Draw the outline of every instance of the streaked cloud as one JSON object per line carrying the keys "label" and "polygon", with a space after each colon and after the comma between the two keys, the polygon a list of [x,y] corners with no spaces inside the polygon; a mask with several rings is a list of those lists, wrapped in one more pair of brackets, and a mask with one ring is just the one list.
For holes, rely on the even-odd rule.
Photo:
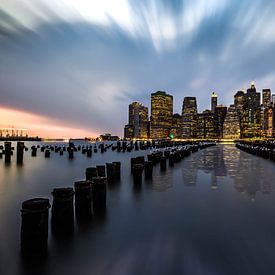
{"label": "streaked cloud", "polygon": [[253,79],[259,89],[269,87],[275,90],[274,68],[275,30],[275,5],[272,1],[224,0],[180,0],[170,1],[150,0],[146,1],[122,0],[111,1],[59,0],[0,0],[0,78],[1,86],[0,101],[3,106],[36,114],[74,127],[97,133],[109,131],[121,135],[123,126],[127,120],[127,105],[133,100],[141,100],[145,105],[150,106],[150,93],[156,90],[166,90],[174,95],[175,112],[180,112],[183,97],[190,95],[197,96],[200,110],[209,108],[210,94],[213,89],[219,94],[220,102],[228,105],[232,103],[235,91],[249,85]]}

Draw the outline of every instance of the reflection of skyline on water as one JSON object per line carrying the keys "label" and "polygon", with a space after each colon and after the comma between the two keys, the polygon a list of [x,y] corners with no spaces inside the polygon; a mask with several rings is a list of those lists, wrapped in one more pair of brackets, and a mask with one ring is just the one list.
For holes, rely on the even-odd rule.
{"label": "reflection of skyline on water", "polygon": [[206,174],[210,174],[211,178],[211,188],[216,189],[224,178],[228,177],[233,180],[234,187],[238,192],[248,194],[254,200],[257,192],[262,191],[263,194],[270,194],[272,190],[270,179],[272,176],[271,170],[266,164],[273,165],[272,163],[257,157],[248,154],[239,150],[233,145],[218,145],[215,147],[209,148],[200,152],[200,154],[194,154],[190,159],[186,159],[182,171],[183,181],[185,186],[195,186],[197,182],[198,172],[201,171]]}

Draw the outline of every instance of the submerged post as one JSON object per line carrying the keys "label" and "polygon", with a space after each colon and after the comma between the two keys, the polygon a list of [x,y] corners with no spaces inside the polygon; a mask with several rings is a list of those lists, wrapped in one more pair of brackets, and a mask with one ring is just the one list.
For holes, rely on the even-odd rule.
{"label": "submerged post", "polygon": [[86,174],[85,172],[86,178],[86,180],[91,180],[95,177],[98,177],[98,172],[96,167],[89,167],[87,168],[86,169]]}
{"label": "submerged post", "polygon": [[5,154],[5,163],[8,164],[11,162],[11,157],[12,153],[11,148],[11,142],[4,142]]}
{"label": "submerged post", "polygon": [[65,232],[72,231],[74,226],[74,210],[73,205],[74,193],[73,188],[69,187],[67,188],[54,188],[52,193],[53,197],[52,214],[52,227],[55,232]]}
{"label": "submerged post", "polygon": [[93,205],[93,209],[96,213],[96,211],[101,211],[106,209],[106,205],[107,189],[107,181],[106,177],[97,177],[93,179],[92,190]]}
{"label": "submerged post", "polygon": [[76,217],[81,219],[85,218],[90,218],[92,214],[92,181],[78,181],[74,183],[75,191],[75,207]]}
{"label": "submerged post", "polygon": [[22,203],[21,216],[22,221],[21,224],[21,248],[23,252],[37,252],[41,251],[42,252],[47,250],[48,232],[48,222],[49,210],[50,206],[49,199],[41,198],[36,198],[27,200]]}
{"label": "submerged post", "polygon": [[23,164],[24,149],[25,145],[24,147],[24,142],[17,142],[17,164]]}

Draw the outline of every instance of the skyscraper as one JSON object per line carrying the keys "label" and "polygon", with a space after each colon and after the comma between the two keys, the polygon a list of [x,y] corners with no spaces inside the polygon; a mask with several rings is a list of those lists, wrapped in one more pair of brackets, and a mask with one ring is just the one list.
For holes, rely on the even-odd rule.
{"label": "skyscraper", "polygon": [[177,113],[173,115],[172,121],[172,125],[170,131],[170,138],[174,138],[179,139],[182,137],[182,117]]}
{"label": "skyscraper", "polygon": [[252,83],[251,88],[247,89],[247,93],[245,95],[245,100],[243,118],[244,119],[243,124],[243,137],[247,138],[256,137],[260,137],[261,135],[261,114],[260,97],[260,93],[257,92],[254,83]]}
{"label": "skyscraper", "polygon": [[215,109],[217,105],[217,99],[218,101],[217,94],[214,92],[212,92],[211,99],[211,110],[214,114],[215,110]]}
{"label": "skyscraper", "polygon": [[196,138],[197,124],[197,107],[196,98],[194,97],[185,97],[183,101],[182,112],[182,138],[186,139],[191,138]]}
{"label": "skyscraper", "polygon": [[274,136],[273,130],[274,128],[274,113],[273,115],[274,110],[273,105],[270,104],[269,106],[264,109],[264,117],[263,126],[264,136],[270,138]]}
{"label": "skyscraper", "polygon": [[223,128],[224,122],[227,112],[227,107],[222,105],[217,105],[215,109],[215,113],[217,116],[218,121],[218,125],[219,137],[222,138],[223,136]]}
{"label": "skyscraper", "polygon": [[218,125],[218,121],[217,116],[216,114],[209,110],[205,110],[203,113],[199,113],[198,115],[197,122],[197,137],[201,139],[215,139],[219,137]]}
{"label": "skyscraper", "polygon": [[241,138],[243,135],[243,116],[244,112],[245,98],[245,94],[244,90],[242,91],[238,91],[234,96],[234,104],[239,118],[240,124],[241,134]]}
{"label": "skyscraper", "polygon": [[144,139],[148,138],[148,108],[142,105],[142,104],[138,102],[134,102],[129,105],[129,114],[128,125],[125,126],[124,134],[125,138],[133,138]]}
{"label": "skyscraper", "polygon": [[240,122],[237,110],[238,109],[234,106],[236,105],[230,105],[230,107],[228,108],[224,123],[223,132],[223,138],[228,139],[239,139],[240,137]]}
{"label": "skyscraper", "polygon": [[262,103],[264,108],[266,108],[270,105],[271,101],[271,90],[269,89],[263,89],[262,92]]}
{"label": "skyscraper", "polygon": [[152,139],[164,139],[169,137],[170,131],[172,125],[173,111],[173,96],[170,95],[163,91],[158,91],[156,92],[151,94],[151,119],[150,134]]}

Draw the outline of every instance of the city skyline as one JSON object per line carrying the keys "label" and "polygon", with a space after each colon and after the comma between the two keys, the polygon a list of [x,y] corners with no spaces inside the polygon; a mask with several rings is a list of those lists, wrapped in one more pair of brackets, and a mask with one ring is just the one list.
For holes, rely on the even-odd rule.
{"label": "city skyline", "polygon": [[1,123],[2,127],[30,128],[41,136],[84,136],[97,135],[106,132],[122,136],[121,126],[127,117],[124,111],[129,102],[139,100],[149,106],[151,91],[164,90],[174,95],[175,109],[181,114],[181,99],[186,96],[197,96],[199,112],[209,106],[209,93],[216,92],[222,100],[220,103],[229,106],[235,91],[240,90],[254,80],[259,90],[275,87],[274,54],[275,41],[273,37],[275,4],[257,0],[252,6],[250,1],[224,0],[205,1],[201,0],[163,1],[133,1],[119,0],[115,4],[108,1],[100,1],[72,0],[68,1],[46,0],[30,1],[0,0],[0,81],[1,85],[0,102],[0,117],[6,117]]}
{"label": "city skyline", "polygon": [[274,100],[275,96],[270,89],[264,89],[259,93],[253,81],[250,86],[246,90],[236,91],[229,106],[220,104],[218,94],[214,92],[211,93],[209,107],[202,111],[198,111],[197,104],[197,98],[188,96],[184,97],[182,103],[182,111],[181,116],[174,108],[174,100],[172,95],[164,91],[158,91],[151,94],[151,100],[150,117],[148,113],[149,108],[138,102],[134,102],[129,105],[128,122],[124,128],[124,138],[129,139],[222,139],[236,140],[246,138],[275,138],[275,104]]}

